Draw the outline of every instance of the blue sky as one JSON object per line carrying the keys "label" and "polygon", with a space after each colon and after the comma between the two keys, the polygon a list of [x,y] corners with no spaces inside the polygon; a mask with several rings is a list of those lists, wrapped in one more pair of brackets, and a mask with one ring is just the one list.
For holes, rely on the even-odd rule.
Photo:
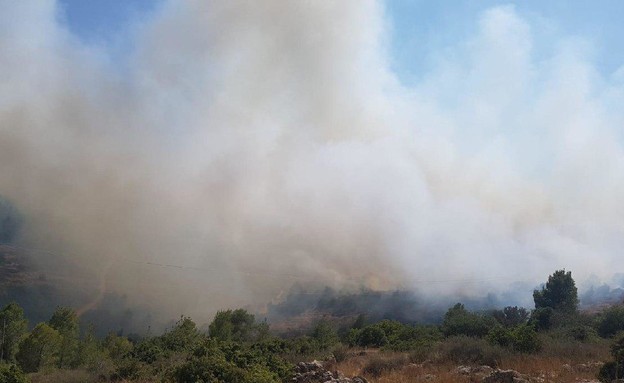
{"label": "blue sky", "polygon": [[[446,47],[452,47],[475,32],[479,15],[486,9],[510,2],[491,0],[472,1],[466,0],[448,1],[392,0],[385,3],[391,26],[391,51],[393,68],[403,82],[408,84],[416,82],[434,65],[432,54]],[[540,45],[536,47],[537,52],[548,52],[553,38],[562,36],[585,39],[591,47],[595,66],[606,76],[624,64],[624,1],[614,0],[589,1],[539,0],[526,0],[513,4],[520,15],[531,23],[532,31]],[[112,51],[128,49],[128,36],[134,24],[148,18],[164,0],[60,0],[62,11],[61,19],[66,23],[71,32],[87,43],[108,46]]]}

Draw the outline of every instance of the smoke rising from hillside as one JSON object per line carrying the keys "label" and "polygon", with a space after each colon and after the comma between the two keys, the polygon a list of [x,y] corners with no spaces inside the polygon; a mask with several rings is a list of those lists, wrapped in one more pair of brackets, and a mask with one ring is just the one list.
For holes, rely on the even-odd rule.
{"label": "smoke rising from hillside", "polygon": [[[19,208],[27,224],[22,243],[60,255],[80,269],[74,283],[126,294],[136,302],[151,302],[168,314],[210,315],[215,309],[268,300],[295,282],[337,287],[414,288],[426,294],[481,292],[517,281],[540,282],[557,267],[571,269],[577,278],[612,275],[624,243],[624,158],[622,143],[624,84],[617,75],[606,78],[593,69],[587,42],[561,36],[546,59],[536,59],[531,23],[510,7],[496,7],[481,14],[476,34],[438,54],[436,67],[414,87],[403,86],[392,71],[388,45],[390,25],[382,4],[371,1],[312,2],[170,1],[135,28],[134,49],[122,66],[111,61],[104,48],[84,45],[59,22],[61,8],[52,0],[3,1],[0,22],[0,193]],[[52,273],[57,260],[50,255],[40,259]]]}

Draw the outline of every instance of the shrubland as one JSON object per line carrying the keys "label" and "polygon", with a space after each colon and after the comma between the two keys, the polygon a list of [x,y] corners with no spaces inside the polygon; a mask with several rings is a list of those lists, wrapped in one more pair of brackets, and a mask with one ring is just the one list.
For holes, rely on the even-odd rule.
{"label": "shrubland", "polygon": [[[279,337],[271,333],[269,324],[243,309],[219,311],[205,331],[200,330],[191,317],[182,317],[162,334],[129,337],[113,332],[102,338],[96,336],[93,326],[81,323],[74,309],[58,307],[48,321],[29,327],[22,308],[14,302],[0,310],[0,382],[102,382],[125,381],[150,382],[272,383],[290,381],[296,362],[315,359],[326,361],[328,366],[367,377],[371,381],[413,381],[399,376],[410,376],[424,369],[440,381],[453,381],[449,374],[458,365],[487,366],[494,368],[513,368],[529,374],[545,374],[544,370],[557,370],[561,366],[584,366],[581,375],[597,376],[604,382],[624,376],[624,306],[615,306],[594,314],[579,313],[576,287],[570,273],[562,270],[554,272],[541,289],[534,292],[535,310],[512,306],[496,310],[472,312],[459,302],[449,308],[439,324],[431,325],[385,320],[368,321],[363,313],[347,325],[327,317],[317,320],[306,334],[292,337]],[[567,372],[557,375],[565,379]]]}

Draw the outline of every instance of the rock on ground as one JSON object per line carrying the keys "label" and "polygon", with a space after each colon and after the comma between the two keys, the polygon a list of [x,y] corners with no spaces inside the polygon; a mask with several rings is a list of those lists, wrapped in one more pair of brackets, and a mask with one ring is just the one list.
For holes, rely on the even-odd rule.
{"label": "rock on ground", "polygon": [[482,383],[528,383],[529,381],[521,374],[516,371],[512,370],[495,370],[482,379]]}
{"label": "rock on ground", "polygon": [[369,383],[365,378],[357,376],[352,378],[347,378],[341,372],[337,371],[332,372],[325,369],[320,361],[314,361],[309,363],[301,362],[295,367],[295,373],[292,379],[292,382],[297,383]]}

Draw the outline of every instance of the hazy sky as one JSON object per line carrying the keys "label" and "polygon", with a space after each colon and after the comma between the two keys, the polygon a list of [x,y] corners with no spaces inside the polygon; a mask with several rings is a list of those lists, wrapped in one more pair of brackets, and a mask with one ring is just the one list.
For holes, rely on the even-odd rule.
{"label": "hazy sky", "polygon": [[[536,36],[535,42],[539,50],[548,51],[556,39],[562,36],[584,39],[592,46],[591,55],[598,69],[608,75],[624,65],[624,22],[624,2],[617,0],[579,1],[553,0],[549,1],[531,0],[512,2],[489,0],[472,1],[468,0],[442,1],[410,0],[384,1],[388,21],[391,25],[391,63],[398,76],[406,83],[416,83],[435,63],[435,55],[442,49],[454,46],[476,31],[476,20],[481,12],[491,7],[512,4],[519,15],[528,19]],[[118,51],[120,47],[128,48],[127,36],[132,36],[132,29],[137,22],[143,21],[161,6],[164,0],[59,0],[63,5],[63,17],[72,32],[87,43],[103,45]]]}
{"label": "hazy sky", "polygon": [[411,288],[427,294],[476,294],[508,290],[512,281],[524,282],[528,290],[516,292],[530,298],[530,289],[559,267],[572,270],[580,279],[608,280],[618,269],[624,244],[624,89],[622,1],[583,3],[524,1],[516,5],[486,1],[418,2],[335,1],[163,1],[0,0],[0,72],[6,77],[0,92],[0,194],[14,203],[27,219],[25,244],[65,256],[84,270],[100,289],[126,293],[137,302],[152,302],[170,313],[210,310],[276,298],[295,282],[338,287]]}

